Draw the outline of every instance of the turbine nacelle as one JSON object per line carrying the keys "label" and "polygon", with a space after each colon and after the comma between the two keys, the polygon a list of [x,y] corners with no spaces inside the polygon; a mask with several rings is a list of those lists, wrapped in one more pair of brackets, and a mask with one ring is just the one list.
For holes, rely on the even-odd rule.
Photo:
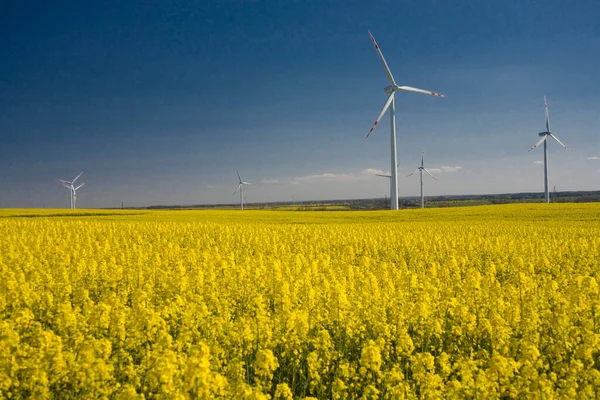
{"label": "turbine nacelle", "polygon": [[550,135],[550,132],[541,132],[537,134],[539,135],[538,136],[542,137],[548,135]]}
{"label": "turbine nacelle", "polygon": [[399,87],[396,85],[391,85],[384,88],[384,93],[388,95],[393,94],[391,93],[395,92],[399,90]]}

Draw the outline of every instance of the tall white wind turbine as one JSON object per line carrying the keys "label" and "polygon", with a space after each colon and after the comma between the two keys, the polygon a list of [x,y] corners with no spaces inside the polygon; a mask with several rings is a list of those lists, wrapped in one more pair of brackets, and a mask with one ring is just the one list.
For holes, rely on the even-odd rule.
{"label": "tall white wind turbine", "polygon": [[571,152],[556,136],[552,134],[550,130],[549,117],[548,106],[547,101],[545,95],[544,98],[545,110],[546,132],[540,132],[538,135],[542,137],[529,151],[530,152],[532,151],[543,142],[544,144],[544,178],[545,200],[546,204],[550,202],[549,195],[548,173],[547,150],[547,142],[548,137],[550,137],[560,144],[566,151]]}
{"label": "tall white wind turbine", "polygon": [[245,209],[244,208],[244,204],[243,187],[245,185],[252,185],[252,183],[243,181],[238,171],[236,170],[239,182],[239,185],[232,195],[235,195],[239,190],[240,194],[240,200],[241,210]]}
{"label": "tall white wind turbine", "polygon": [[424,152],[422,152],[422,157],[421,166],[419,167],[414,171],[407,175],[407,177],[411,176],[412,175],[417,171],[419,171],[420,177],[420,184],[421,204],[421,208],[424,208],[424,200],[423,179],[423,172],[427,173],[430,177],[437,181],[437,180],[424,166]]}
{"label": "tall white wind turbine", "polygon": [[75,181],[82,175],[81,171],[72,181],[68,181],[59,179],[59,183],[60,182],[66,187],[70,190],[70,209],[75,209],[76,207],[76,194],[78,189],[79,189],[86,184],[84,183],[76,187],[74,185]]}
{"label": "tall white wind turbine", "polygon": [[398,210],[398,204],[397,173],[395,166],[397,165],[396,144],[395,113],[394,96],[396,91],[405,91],[426,94],[441,97],[446,97],[438,93],[433,92],[406,86],[398,86],[395,81],[379,47],[370,31],[369,34],[381,61],[388,79],[391,85],[384,88],[384,92],[389,95],[378,117],[367,135],[367,139],[371,134],[388,108],[390,109],[391,153],[391,174],[390,183],[391,205],[391,210]]}

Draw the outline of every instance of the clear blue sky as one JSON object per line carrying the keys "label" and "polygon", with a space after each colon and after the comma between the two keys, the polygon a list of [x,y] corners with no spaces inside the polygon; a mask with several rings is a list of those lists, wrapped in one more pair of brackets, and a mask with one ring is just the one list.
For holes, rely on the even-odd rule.
{"label": "clear blue sky", "polygon": [[372,30],[398,83],[443,93],[448,99],[399,92],[396,99],[400,197],[418,195],[418,179],[403,177],[418,165],[422,148],[426,153],[426,166],[435,171],[439,182],[426,182],[426,194],[498,193],[543,190],[541,149],[527,153],[544,127],[543,95],[548,97],[552,131],[574,151],[568,154],[554,142],[549,145],[550,185],[560,190],[600,190],[600,83],[598,72],[600,64],[600,3],[596,1],[319,1],[51,1],[3,0],[0,7],[0,207],[68,207],[68,192],[55,179],[70,179],[82,170],[85,186],[78,195],[79,207],[142,206],[156,204],[197,204],[235,202],[236,169],[254,185],[245,191],[249,201],[384,197],[390,193],[387,179],[372,176],[374,170],[389,171],[389,120],[387,115],[369,139],[364,138],[384,103],[387,79],[366,31]]}

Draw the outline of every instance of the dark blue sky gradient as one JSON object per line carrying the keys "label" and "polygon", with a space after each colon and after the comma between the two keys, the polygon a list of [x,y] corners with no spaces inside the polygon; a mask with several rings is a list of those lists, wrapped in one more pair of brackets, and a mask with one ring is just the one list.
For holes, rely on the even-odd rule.
{"label": "dark blue sky gradient", "polygon": [[[598,22],[600,3],[593,1],[391,1],[381,2],[325,1],[22,1],[4,0],[0,6],[0,207],[61,207],[68,203],[68,194],[55,179],[68,179],[83,170],[87,185],[78,197],[80,207],[107,207],[119,205],[182,204],[234,202],[235,168],[256,185],[247,191],[248,201],[335,198],[382,197],[388,189],[387,182],[367,176],[367,169],[389,170],[389,127],[386,117],[370,139],[363,139],[384,102],[385,76],[366,32],[372,29],[398,83],[441,92],[449,97],[444,100],[411,94],[397,95],[398,143],[402,172],[409,172],[418,162],[421,149],[426,150],[430,167],[441,170],[438,185],[429,184],[429,194],[542,191],[540,152],[526,153],[543,127],[543,96],[548,95],[553,131],[574,151],[569,156],[551,143],[551,183],[563,190],[600,189],[600,145],[598,140],[600,40]],[[400,179],[400,196],[415,195],[418,189],[417,181]],[[462,167],[451,173],[441,167]]]}

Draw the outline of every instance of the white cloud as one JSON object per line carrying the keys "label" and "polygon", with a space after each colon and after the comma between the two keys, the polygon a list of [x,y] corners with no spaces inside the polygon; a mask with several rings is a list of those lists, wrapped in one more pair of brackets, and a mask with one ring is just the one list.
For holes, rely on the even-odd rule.
{"label": "white cloud", "polygon": [[442,166],[441,168],[443,172],[456,172],[463,168],[460,166]]}
{"label": "white cloud", "polygon": [[543,164],[543,161],[535,161],[532,163],[537,164]]}
{"label": "white cloud", "polygon": [[208,185],[207,188],[213,188],[216,186],[212,185]]}
{"label": "white cloud", "polygon": [[379,169],[375,169],[369,168],[361,171],[361,174],[365,175],[382,174],[388,174],[387,172]]}
{"label": "white cloud", "polygon": [[596,156],[590,156],[592,157],[587,157],[587,160],[600,160],[600,157]]}
{"label": "white cloud", "polygon": [[289,182],[291,183],[290,184],[294,185],[298,185],[301,183],[295,180],[293,180]]}
{"label": "white cloud", "polygon": [[340,182],[363,181],[373,179],[376,174],[388,174],[384,171],[379,169],[368,168],[356,173],[326,173],[303,176],[294,178],[291,184],[319,182]]}
{"label": "white cloud", "polygon": [[429,171],[433,173],[441,173],[442,171],[442,169],[440,168],[428,168]]}
{"label": "white cloud", "polygon": [[355,176],[352,174],[347,174],[325,173],[320,174],[310,175],[295,178],[296,181],[301,182],[312,182],[333,181],[346,181],[351,180]]}
{"label": "white cloud", "polygon": [[282,183],[279,180],[275,179],[268,179],[264,178],[259,182],[262,184],[277,184]]}

